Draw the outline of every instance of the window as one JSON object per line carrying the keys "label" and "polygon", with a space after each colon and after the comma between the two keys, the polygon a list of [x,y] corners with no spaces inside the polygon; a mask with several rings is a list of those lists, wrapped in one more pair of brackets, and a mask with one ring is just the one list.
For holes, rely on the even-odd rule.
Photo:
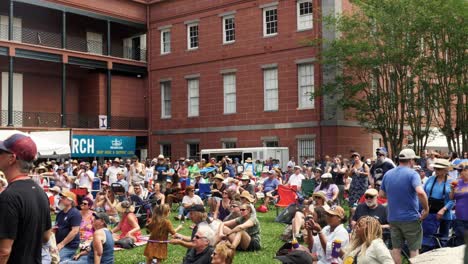
{"label": "window", "polygon": [[264,146],[267,147],[279,147],[279,142],[275,140],[267,140],[269,141],[264,141]]}
{"label": "window", "polygon": [[297,2],[297,29],[300,30],[312,29],[313,25],[312,2],[311,0],[301,0]]}
{"label": "window", "polygon": [[224,44],[231,43],[235,41],[235,17],[233,16],[227,16],[223,17],[223,42]]}
{"label": "window", "polygon": [[199,160],[200,151],[199,150],[199,143],[190,143],[188,144],[187,145],[187,155],[189,159],[192,159]]}
{"label": "window", "polygon": [[276,6],[274,7],[264,8],[263,11],[263,35],[265,36],[269,36],[276,35],[278,31],[278,27],[277,29],[278,23],[277,12],[277,8]]}
{"label": "window", "polygon": [[161,117],[164,118],[170,118],[171,116],[171,82],[169,81],[167,82],[162,82],[161,85]]}
{"label": "window", "polygon": [[313,98],[311,101],[311,97],[314,91],[314,68],[312,64],[303,64],[298,66],[298,93],[299,91],[298,98],[299,108],[314,108],[314,103]]}
{"label": "window", "polygon": [[189,50],[193,49],[197,49],[199,45],[199,37],[198,24],[188,24],[187,27],[187,46]]}
{"label": "window", "polygon": [[140,35],[124,39],[123,42],[124,49],[123,52],[124,58],[141,61],[146,61],[146,34],[141,34],[143,35]]}
{"label": "window", "polygon": [[225,114],[229,114],[236,113],[236,75],[234,74],[226,74],[224,75],[223,75],[224,97],[224,112]]}
{"label": "window", "polygon": [[188,82],[188,116],[191,117],[199,116],[199,79],[189,79]]}
{"label": "window", "polygon": [[264,111],[274,111],[278,110],[278,85],[277,70],[278,69],[275,68],[271,69],[265,69],[264,72]]}
{"label": "window", "polygon": [[166,30],[161,30],[161,45],[160,43],[161,50],[161,54],[167,54],[171,52],[171,33],[170,29],[164,29]]}
{"label": "window", "polygon": [[163,157],[170,158],[171,156],[171,144],[167,143],[165,144],[160,144],[160,153],[165,156]]}
{"label": "window", "polygon": [[[0,16],[0,39],[7,40],[9,39],[9,17],[7,16]],[[16,41],[21,42],[22,40],[22,19],[20,18],[14,17],[13,20],[13,40]]]}
{"label": "window", "polygon": [[91,53],[102,55],[103,53],[103,38],[102,34],[93,32],[86,32],[87,34],[87,50],[90,54]]}
{"label": "window", "polygon": [[308,159],[312,157],[315,157],[315,140],[313,139],[299,139],[298,142],[298,161],[302,161]]}
{"label": "window", "polygon": [[225,148],[236,148],[237,146],[236,142],[223,142],[222,147]]}

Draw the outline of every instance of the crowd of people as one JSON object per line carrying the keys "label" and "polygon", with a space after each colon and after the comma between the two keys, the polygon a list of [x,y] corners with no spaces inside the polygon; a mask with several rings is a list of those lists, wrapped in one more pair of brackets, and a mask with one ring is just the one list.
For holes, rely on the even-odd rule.
{"label": "crowd of people", "polygon": [[[232,263],[237,251],[260,251],[264,248],[261,238],[262,227],[257,214],[266,212],[283,199],[278,189],[282,186],[294,193],[294,210],[289,213],[289,226],[285,229],[286,251],[278,251],[277,260],[286,263],[401,263],[401,254],[407,250],[409,257],[415,257],[421,250],[430,250],[442,241],[453,246],[464,244],[463,235],[468,225],[468,161],[455,156],[445,159],[435,152],[428,157],[418,157],[411,148],[402,150],[397,157],[398,167],[383,147],[376,149],[377,160],[372,161],[351,150],[349,159],[339,155],[333,157],[325,156],[322,160],[306,159],[297,164],[293,157],[288,161],[269,159],[264,161],[248,158],[244,161],[227,157],[196,160],[182,158],[172,161],[162,155],[140,162],[137,157],[89,162],[76,160],[36,162],[37,151],[34,142],[27,136],[16,134],[0,143],[0,170],[4,173],[0,180],[0,263],[114,263],[114,247],[129,249],[141,242],[146,242],[144,257],[147,263],[158,263],[170,258],[169,243],[187,248],[183,263]],[[191,221],[191,235],[187,236],[180,233],[186,219]],[[55,221],[51,222],[51,214],[55,214]],[[150,236],[143,236],[145,228]],[[169,219],[173,211],[175,220]]]}

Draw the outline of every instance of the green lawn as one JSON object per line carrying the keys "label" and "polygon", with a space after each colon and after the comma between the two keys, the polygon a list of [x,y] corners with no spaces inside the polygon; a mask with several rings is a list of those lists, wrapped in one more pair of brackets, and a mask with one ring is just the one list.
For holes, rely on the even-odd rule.
{"label": "green lawn", "polygon": [[[276,215],[275,208],[264,214],[260,213],[257,214],[258,218],[261,223],[261,228],[262,250],[257,252],[237,252],[233,263],[258,263],[256,264],[265,263],[276,263],[273,259],[275,253],[284,243],[279,238],[280,234],[283,232],[285,225],[274,222]],[[115,263],[119,263],[132,264],[145,261],[145,258],[143,254],[144,246],[138,247],[131,250],[119,251],[115,253]],[[175,263],[180,264],[186,252],[186,248],[179,246],[169,245],[168,258],[164,263]],[[186,221],[183,229],[179,232],[186,235],[190,235],[191,231],[189,227],[192,223],[190,221]],[[174,226],[177,226],[180,222],[172,220],[174,213],[170,216]]]}

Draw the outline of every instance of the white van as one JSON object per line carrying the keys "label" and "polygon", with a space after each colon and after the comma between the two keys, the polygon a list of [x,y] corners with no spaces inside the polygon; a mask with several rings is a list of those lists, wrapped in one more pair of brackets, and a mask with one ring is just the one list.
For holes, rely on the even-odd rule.
{"label": "white van", "polygon": [[200,154],[202,158],[208,161],[210,157],[215,157],[219,162],[224,156],[228,156],[232,159],[238,158],[243,163],[246,159],[250,157],[253,161],[260,160],[264,161],[270,158],[279,160],[282,171],[286,170],[287,164],[289,160],[289,149],[286,147],[256,147],[252,148],[235,148],[213,149],[207,149],[201,150]]}

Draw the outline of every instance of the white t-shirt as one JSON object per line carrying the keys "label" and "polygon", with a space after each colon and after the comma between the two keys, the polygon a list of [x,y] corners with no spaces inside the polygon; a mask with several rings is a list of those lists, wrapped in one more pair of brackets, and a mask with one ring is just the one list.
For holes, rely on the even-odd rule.
{"label": "white t-shirt", "polygon": [[194,205],[196,204],[203,205],[203,201],[201,199],[198,195],[193,195],[195,196],[191,197],[187,195],[186,194],[183,198],[182,203],[184,205]]}
{"label": "white t-shirt", "polygon": [[302,184],[302,180],[306,179],[305,178],[304,175],[300,174],[296,175],[297,174],[292,174],[289,178],[288,184],[294,186],[298,186],[299,188]]}
{"label": "white t-shirt", "polygon": [[[94,172],[91,171],[91,170],[87,170],[89,171],[83,172],[79,175],[79,186],[81,187],[85,187],[89,189],[90,191],[92,188],[92,184],[94,177]],[[91,177],[91,181],[90,179]]]}
{"label": "white t-shirt", "polygon": [[106,172],[106,176],[108,177],[109,184],[111,184],[117,182],[117,174],[121,169],[118,167],[112,166],[108,168]]}
{"label": "white t-shirt", "polygon": [[[313,237],[314,241],[313,247],[311,252],[317,254],[318,260],[318,264],[330,264],[332,259],[331,254],[334,240],[341,240],[341,248],[348,246],[349,242],[349,235],[347,231],[342,224],[335,228],[334,232],[330,232],[330,226],[327,226],[322,229],[322,233],[325,235],[327,243],[326,244],[326,254],[325,254],[320,241],[319,235]],[[343,263],[343,260],[340,258],[338,258],[338,263]]]}
{"label": "white t-shirt", "polygon": [[145,178],[145,182],[149,182],[150,180],[154,180],[153,175],[154,177],[154,166],[149,166],[151,167],[147,167],[145,171],[146,173]]}

